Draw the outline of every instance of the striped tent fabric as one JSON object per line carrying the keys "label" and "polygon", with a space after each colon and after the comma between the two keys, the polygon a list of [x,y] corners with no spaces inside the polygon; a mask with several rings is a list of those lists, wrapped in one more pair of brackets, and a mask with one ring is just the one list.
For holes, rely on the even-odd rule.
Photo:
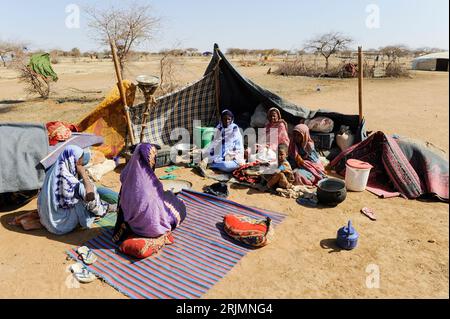
{"label": "striped tent fabric", "polygon": [[[192,137],[193,133],[193,120],[201,121],[200,126],[215,126],[219,119],[216,103],[216,87],[214,73],[213,71],[195,83],[180,90],[157,99],[157,105],[150,109],[146,127],[144,131],[144,135],[143,142],[164,145],[172,145],[180,138],[176,136],[171,140],[171,132],[176,128],[182,128],[187,129]],[[138,141],[141,134],[142,121],[145,105],[141,104],[134,107],[130,108],[130,114],[134,135]]]}
{"label": "striped tent fabric", "polygon": [[[284,219],[284,215],[263,210],[247,207],[231,201],[206,194],[184,190],[177,196],[185,202],[187,209],[187,216],[185,220],[174,232],[175,243],[165,247],[158,255],[142,260],[136,260],[118,252],[117,247],[112,241],[112,229],[106,230],[99,236],[85,243],[97,256],[99,260],[87,268],[122,293],[133,299],[194,299],[199,298],[230,271],[237,262],[250,251],[255,249],[236,242],[225,234],[222,228],[223,217],[230,213],[243,215],[259,219],[270,217],[276,226]],[[73,258],[77,257],[76,249],[72,249],[68,253]]]}

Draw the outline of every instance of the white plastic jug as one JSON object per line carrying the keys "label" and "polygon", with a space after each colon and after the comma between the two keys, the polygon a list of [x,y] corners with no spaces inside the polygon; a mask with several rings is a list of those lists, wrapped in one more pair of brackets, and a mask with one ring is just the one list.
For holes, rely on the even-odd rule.
{"label": "white plastic jug", "polygon": [[354,159],[349,159],[346,163],[345,183],[348,190],[352,191],[361,192],[365,190],[368,182],[370,170],[374,167],[368,163]]}

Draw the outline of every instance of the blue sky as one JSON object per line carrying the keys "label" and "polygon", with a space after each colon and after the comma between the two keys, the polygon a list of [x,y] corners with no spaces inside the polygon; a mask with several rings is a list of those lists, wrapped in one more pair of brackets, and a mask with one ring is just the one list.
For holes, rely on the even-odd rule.
{"label": "blue sky", "polygon": [[[405,44],[411,47],[421,47],[426,46],[449,49],[449,0],[307,0],[231,0],[223,1],[199,0],[134,0],[139,3],[150,3],[153,7],[155,15],[162,18],[161,29],[156,40],[139,48],[144,50],[157,51],[164,48],[183,47],[193,47],[203,51],[210,50],[216,41],[223,50],[232,47],[240,48],[259,49],[269,48],[294,49],[300,48],[304,41],[318,34],[331,31],[339,31],[352,37],[355,41],[355,45],[361,45],[365,48],[377,48],[384,45],[395,44]],[[114,6],[122,7],[133,1],[121,0],[42,0],[38,1],[14,0],[2,5],[0,16],[0,40],[15,40],[29,43],[32,48],[48,49],[55,48],[67,50],[78,46],[82,51],[103,49],[89,35],[86,24],[86,18],[81,11],[80,27],[70,29],[65,26],[67,5],[74,4],[82,9],[87,5],[102,7]],[[379,8],[379,27],[371,28],[366,27],[366,21],[375,11],[366,12],[367,6],[374,4]]]}

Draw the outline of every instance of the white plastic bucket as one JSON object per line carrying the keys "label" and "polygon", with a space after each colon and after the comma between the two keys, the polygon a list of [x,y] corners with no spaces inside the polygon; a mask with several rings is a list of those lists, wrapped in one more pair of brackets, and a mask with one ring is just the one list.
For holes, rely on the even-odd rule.
{"label": "white plastic bucket", "polygon": [[349,161],[356,161],[354,160],[349,160],[346,164],[345,182],[348,190],[357,192],[361,192],[365,190],[368,182],[370,171],[372,167],[370,164],[358,161],[358,165],[353,165],[349,164]]}

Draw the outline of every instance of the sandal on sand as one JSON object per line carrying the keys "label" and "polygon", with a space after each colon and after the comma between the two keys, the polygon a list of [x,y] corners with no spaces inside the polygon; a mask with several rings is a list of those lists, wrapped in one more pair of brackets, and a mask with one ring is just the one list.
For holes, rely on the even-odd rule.
{"label": "sandal on sand", "polygon": [[77,253],[78,253],[82,260],[86,265],[90,265],[94,263],[97,259],[97,256],[86,246],[82,246],[77,249]]}
{"label": "sandal on sand", "polygon": [[365,215],[370,219],[374,221],[377,219],[374,212],[371,208],[365,207],[361,209],[361,213]]}
{"label": "sandal on sand", "polygon": [[77,263],[70,266],[70,269],[76,279],[81,283],[89,283],[95,280],[97,277],[87,269],[86,270],[85,266],[80,263]]}
{"label": "sandal on sand", "polygon": [[167,174],[167,175],[162,176],[158,179],[163,180],[175,180],[176,178],[176,176],[171,174]]}

